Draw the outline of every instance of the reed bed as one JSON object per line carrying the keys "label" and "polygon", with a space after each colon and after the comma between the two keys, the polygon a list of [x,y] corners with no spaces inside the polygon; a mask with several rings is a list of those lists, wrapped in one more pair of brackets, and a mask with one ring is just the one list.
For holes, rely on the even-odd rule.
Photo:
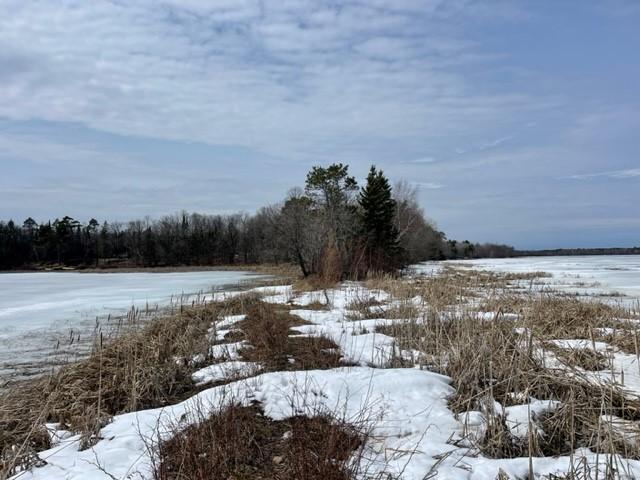
{"label": "reed bed", "polygon": [[[173,312],[147,322],[123,324],[114,336],[97,335],[87,358],[60,368],[50,374],[16,384],[0,392],[0,480],[38,461],[34,454],[49,447],[50,439],[44,423],[56,423],[66,430],[83,433],[82,448],[88,448],[98,440],[100,430],[113,415],[175,403],[196,391],[191,375],[204,362],[210,360],[207,333],[212,324],[224,315],[243,313],[260,300],[257,294],[240,294],[222,302],[195,302],[189,305],[173,306]],[[127,316],[132,320],[138,316]]]}
{"label": "reed bed", "polygon": [[[610,341],[610,346],[637,355],[636,341],[637,319],[633,311],[591,300],[586,301],[538,288],[522,288],[522,283],[540,278],[538,273],[526,275],[505,275],[471,271],[458,272],[445,270],[442,275],[406,285],[393,285],[393,278],[373,283],[376,287],[401,294],[401,298],[420,297],[425,305],[418,316],[377,328],[380,332],[395,337],[401,349],[420,351],[419,361],[423,367],[449,376],[456,391],[449,399],[449,406],[463,422],[469,412],[481,412],[487,422],[479,437],[470,433],[468,439],[480,453],[493,458],[505,458],[568,455],[582,447],[606,454],[640,459],[640,435],[623,435],[620,425],[640,431],[640,398],[623,391],[619,384],[594,382],[587,372],[611,369],[611,350],[601,352],[595,349],[595,342]],[[515,436],[507,423],[503,408],[528,403],[535,400],[553,400],[560,406],[540,415],[530,414],[529,434],[524,438]],[[552,342],[559,339],[585,339],[586,348],[561,348]],[[631,336],[622,337],[618,332],[634,332]]]}

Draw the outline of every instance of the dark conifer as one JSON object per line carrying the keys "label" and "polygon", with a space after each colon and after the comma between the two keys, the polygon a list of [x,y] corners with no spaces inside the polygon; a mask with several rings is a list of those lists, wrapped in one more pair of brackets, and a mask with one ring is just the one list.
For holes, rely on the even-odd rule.
{"label": "dark conifer", "polygon": [[398,266],[400,255],[400,250],[398,240],[398,231],[394,225],[395,203],[392,197],[392,190],[388,180],[381,171],[372,166],[369,173],[366,184],[360,192],[359,203],[361,210],[361,214],[365,254],[368,260],[368,268],[379,270],[391,270]]}

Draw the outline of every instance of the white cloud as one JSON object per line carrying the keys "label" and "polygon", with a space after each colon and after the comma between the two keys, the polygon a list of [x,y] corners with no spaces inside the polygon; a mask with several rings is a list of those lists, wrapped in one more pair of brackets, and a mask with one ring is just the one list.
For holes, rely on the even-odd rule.
{"label": "white cloud", "polygon": [[[251,209],[278,199],[287,188],[300,183],[309,165],[337,161],[351,164],[353,174],[362,175],[373,162],[394,179],[404,177],[420,185],[425,208],[450,235],[481,240],[514,230],[542,229],[551,211],[562,221],[593,209],[622,213],[637,204],[636,182],[620,180],[639,177],[627,160],[635,158],[640,117],[633,89],[638,72],[631,62],[611,61],[611,72],[575,53],[575,44],[585,51],[611,49],[612,60],[631,55],[631,42],[604,42],[621,36],[618,20],[593,15],[592,20],[604,25],[598,39],[586,31],[562,29],[578,8],[587,19],[595,8],[576,4],[575,9],[550,9],[531,2],[504,0],[347,0],[339,2],[304,0],[106,0],[97,2],[74,0],[5,0],[0,5],[0,216],[72,213],[81,209],[86,215],[131,216],[160,214],[183,208],[202,210]],[[558,35],[532,50],[521,41],[545,35],[554,26]],[[557,178],[585,180],[598,176],[611,181],[556,182]],[[169,152],[159,161],[157,152],[166,146]],[[145,145],[130,152],[128,141]],[[48,131],[29,130],[33,122]],[[625,10],[633,0],[620,0]],[[582,206],[584,199],[601,203]]]}
{"label": "white cloud", "polygon": [[497,147],[513,138],[513,136],[507,136],[483,143],[480,147],[480,150],[483,150]]}
{"label": "white cloud", "polygon": [[533,103],[527,96],[479,91],[455,70],[468,56],[479,55],[473,43],[464,39],[462,31],[442,22],[448,16],[465,17],[470,1],[416,1],[388,2],[351,1],[336,5],[300,0],[269,2],[252,1],[138,0],[127,2],[61,2],[8,0],[0,4],[0,51],[13,53],[1,59],[0,116],[17,120],[35,118],[53,121],[80,122],[95,129],[118,133],[220,144],[235,144],[290,158],[329,158],[346,150],[363,159],[389,138],[414,143],[431,135],[453,135],[461,128],[483,128],[491,121],[529,108]]}
{"label": "white cloud", "polygon": [[437,161],[437,159],[433,157],[422,157],[409,161],[409,163],[416,164],[429,164],[433,163]]}
{"label": "white cloud", "polygon": [[640,177],[640,168],[629,169],[612,171],[601,172],[585,174],[576,174],[567,176],[562,178],[577,180],[586,180],[600,177],[604,177],[614,179],[622,179]]}
{"label": "white cloud", "polygon": [[414,185],[420,189],[435,190],[440,189],[444,187],[444,185],[438,183],[432,182],[413,182],[413,186]]}

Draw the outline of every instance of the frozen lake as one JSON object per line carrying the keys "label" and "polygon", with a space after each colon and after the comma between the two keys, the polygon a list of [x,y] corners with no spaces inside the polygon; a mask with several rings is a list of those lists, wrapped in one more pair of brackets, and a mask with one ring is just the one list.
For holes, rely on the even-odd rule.
{"label": "frozen lake", "polygon": [[[604,256],[566,256],[544,257],[525,257],[501,259],[484,259],[453,261],[443,262],[446,264],[459,265],[501,272],[512,272],[516,273],[542,271],[551,274],[550,278],[542,279],[549,287],[557,290],[585,295],[596,295],[626,304],[632,305],[640,300],[640,255],[616,255]],[[442,265],[442,262],[429,262],[416,268],[427,271],[432,270],[436,264]]]}
{"label": "frozen lake", "polygon": [[111,314],[116,316],[124,314],[133,306],[142,308],[168,305],[172,299],[180,296],[206,292],[260,277],[248,272],[224,271],[199,271],[195,272],[180,272],[92,273],[67,272],[1,273],[0,278],[0,375],[22,369],[26,374],[33,364],[44,361],[60,338],[69,337],[71,331],[87,336],[93,331],[97,317],[103,318]]}

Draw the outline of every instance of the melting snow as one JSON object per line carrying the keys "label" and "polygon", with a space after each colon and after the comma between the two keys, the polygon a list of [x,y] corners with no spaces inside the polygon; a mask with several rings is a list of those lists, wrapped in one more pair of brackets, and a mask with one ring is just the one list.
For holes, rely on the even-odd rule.
{"label": "melting snow", "polygon": [[[326,310],[295,309],[291,312],[310,323],[296,328],[303,335],[325,335],[338,345],[345,360],[358,366],[317,371],[264,373],[257,375],[261,365],[241,361],[237,351],[249,345],[245,342],[211,346],[211,356],[224,361],[194,372],[194,380],[199,383],[233,379],[230,384],[207,389],[177,405],[116,416],[101,432],[102,440],[89,450],[78,451],[80,437],[66,432],[52,433],[56,439],[55,447],[39,454],[48,464],[21,474],[20,479],[40,480],[58,478],[69,480],[99,480],[113,478],[152,479],[148,443],[166,437],[176,425],[184,427],[197,420],[193,413],[217,409],[225,403],[236,402],[245,404],[260,401],[267,416],[277,419],[303,414],[311,415],[329,410],[338,416],[353,421],[365,419],[373,426],[373,436],[367,445],[368,473],[385,470],[392,474],[401,474],[402,480],[445,479],[495,479],[501,469],[513,478],[528,477],[529,458],[493,459],[482,456],[464,441],[469,432],[481,435],[486,422],[482,412],[469,412],[456,417],[447,406],[447,397],[454,393],[448,377],[416,368],[387,368],[395,358],[410,358],[418,353],[399,350],[393,338],[376,332],[378,326],[407,320],[373,319],[352,321],[346,317],[348,307],[355,301],[391,302],[386,292],[366,290],[358,284],[347,283],[342,288],[296,295],[289,285],[256,289],[268,302],[293,304],[301,307],[313,303],[326,304]],[[523,405],[504,407],[496,403],[491,407],[503,416],[513,435],[526,439],[530,423],[529,418],[557,407],[557,402],[523,398]],[[536,475],[565,474],[572,463],[584,462],[594,468],[605,468],[602,457],[587,450],[578,450],[573,456],[536,458],[530,459]],[[595,349],[612,354],[614,370],[625,371],[625,388],[640,395],[640,373],[635,356],[610,351],[604,342],[595,342]],[[594,348],[594,343],[581,340],[564,340],[555,343],[562,348]],[[216,323],[215,329],[232,327],[244,316],[229,316]],[[640,476],[640,461],[621,459],[631,475]],[[495,314],[488,312],[480,315],[489,322]],[[607,371],[590,373],[607,377]],[[620,431],[629,427],[618,422]],[[234,380],[245,376],[253,376],[242,380]]]}

